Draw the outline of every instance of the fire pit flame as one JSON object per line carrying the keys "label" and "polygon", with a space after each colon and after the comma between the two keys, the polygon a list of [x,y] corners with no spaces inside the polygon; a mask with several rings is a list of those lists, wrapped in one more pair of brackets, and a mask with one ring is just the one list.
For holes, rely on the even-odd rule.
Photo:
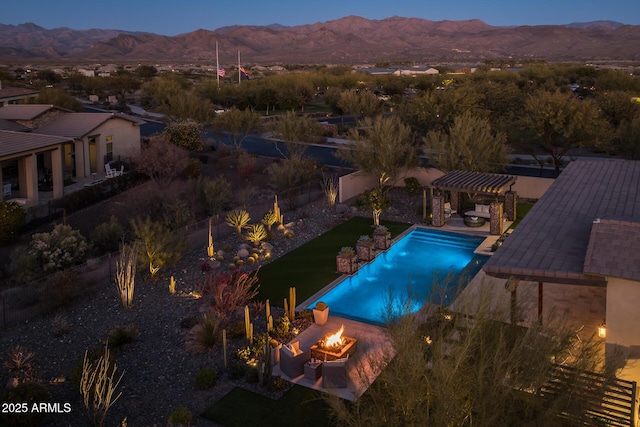
{"label": "fire pit flame", "polygon": [[344,325],[343,324],[339,330],[336,333],[326,336],[323,341],[323,347],[328,348],[338,348],[344,345],[344,340],[342,336],[344,329]]}

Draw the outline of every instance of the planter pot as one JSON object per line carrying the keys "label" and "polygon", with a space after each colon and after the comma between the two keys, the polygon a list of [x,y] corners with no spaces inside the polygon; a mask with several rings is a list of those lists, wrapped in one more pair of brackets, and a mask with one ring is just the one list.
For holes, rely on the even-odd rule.
{"label": "planter pot", "polygon": [[322,326],[323,325],[327,323],[329,312],[329,308],[327,307],[326,309],[322,310],[318,310],[314,308],[312,311],[313,311],[314,320],[315,324]]}
{"label": "planter pot", "polygon": [[371,243],[357,244],[356,247],[357,255],[359,259],[368,262],[374,259],[375,255],[375,251],[372,241]]}
{"label": "planter pot", "polygon": [[338,255],[336,258],[337,272],[341,274],[352,274],[356,272],[358,268],[357,257],[355,256],[350,256]]}
{"label": "planter pot", "polygon": [[385,250],[390,248],[391,244],[391,235],[389,231],[385,232],[373,232],[373,239],[375,248],[379,250]]}

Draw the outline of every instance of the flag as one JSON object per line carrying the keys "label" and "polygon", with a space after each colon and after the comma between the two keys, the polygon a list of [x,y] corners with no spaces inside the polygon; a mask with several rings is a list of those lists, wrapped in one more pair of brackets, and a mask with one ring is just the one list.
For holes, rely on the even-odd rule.
{"label": "flag", "polygon": [[223,68],[221,68],[219,67],[217,72],[219,77],[225,77],[226,73],[226,70]]}
{"label": "flag", "polygon": [[241,78],[245,79],[249,79],[249,73],[241,66],[240,68]]}

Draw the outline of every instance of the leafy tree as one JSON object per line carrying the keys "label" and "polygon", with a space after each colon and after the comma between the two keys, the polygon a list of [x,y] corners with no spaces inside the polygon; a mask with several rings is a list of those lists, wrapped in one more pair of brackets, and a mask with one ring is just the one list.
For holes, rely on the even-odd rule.
{"label": "leafy tree", "polygon": [[158,71],[154,66],[148,65],[139,65],[135,70],[135,72],[138,76],[139,77],[143,79],[149,79],[157,75]]}
{"label": "leafy tree", "polygon": [[196,190],[202,203],[206,206],[208,215],[214,215],[220,213],[223,209],[225,205],[229,203],[232,194],[231,185],[222,175],[212,180],[207,178],[199,177],[196,186]]}
{"label": "leafy tree", "polygon": [[620,152],[625,158],[633,160],[640,160],[640,115],[639,115],[629,122],[623,122],[620,126],[618,145],[617,147]]}
{"label": "leafy tree", "polygon": [[[566,94],[559,91],[551,92],[542,90],[532,95],[527,99],[521,118],[521,125],[523,129],[530,132],[537,138],[541,139],[545,153],[551,156],[557,176],[559,174],[563,156],[575,148],[600,147],[604,145],[603,138],[609,128],[608,124],[602,117],[595,103],[587,100],[581,100],[570,94]],[[535,156],[535,138],[524,141],[523,146]]]}
{"label": "leafy tree", "polygon": [[180,259],[186,247],[186,241],[184,237],[173,233],[161,222],[155,222],[148,217],[144,220],[137,218],[131,221],[132,227],[137,240],[138,255],[138,259],[142,265],[148,266],[150,274],[153,278],[160,269],[167,267],[172,265]]}
{"label": "leafy tree", "polygon": [[165,128],[164,132],[168,137],[169,141],[179,147],[181,147],[191,151],[200,151],[204,148],[203,137],[203,130],[200,124],[193,120],[177,120],[172,122]]}
{"label": "leafy tree", "polygon": [[506,143],[506,135],[503,131],[494,135],[488,120],[475,117],[469,113],[464,113],[463,115],[455,118],[453,123],[447,132],[432,131],[424,138],[425,146],[431,163],[437,168],[445,172],[456,170],[462,170],[484,172],[495,172],[504,170],[508,162],[508,155],[510,148]]}
{"label": "leafy tree", "polygon": [[35,99],[31,99],[27,102],[35,104],[49,104],[68,109],[76,112],[80,112],[84,110],[82,103],[61,89],[53,88],[47,88],[40,91],[39,95]]}
{"label": "leafy tree", "polygon": [[348,135],[351,144],[337,148],[336,156],[348,162],[358,169],[375,177],[379,182],[380,188],[389,180],[394,182],[403,168],[415,166],[418,160],[418,154],[416,148],[413,144],[412,133],[409,127],[402,123],[397,116],[378,116],[374,118],[366,118],[358,124],[361,132],[353,128]]}
{"label": "leafy tree", "polygon": [[241,145],[245,138],[256,129],[260,121],[260,116],[248,109],[241,110],[234,107],[229,110],[217,116],[214,122],[214,126],[219,134],[226,133],[231,140],[233,145],[236,150],[241,150]]}
{"label": "leafy tree", "polygon": [[342,92],[336,105],[346,114],[358,117],[373,117],[382,112],[383,106],[382,102],[370,91],[353,89]]}
{"label": "leafy tree", "polygon": [[363,193],[365,204],[371,210],[373,215],[374,225],[376,226],[380,225],[380,215],[390,207],[392,206],[393,202],[386,193],[379,187],[369,190],[367,190]]}
{"label": "leafy tree", "polygon": [[323,131],[321,127],[317,121],[312,119],[307,116],[297,116],[294,112],[290,111],[270,123],[270,128],[277,137],[285,141],[309,143],[313,142]]}
{"label": "leafy tree", "polygon": [[189,161],[187,150],[171,143],[166,135],[161,135],[151,139],[147,145],[143,145],[137,163],[140,171],[151,178],[159,188],[165,188],[184,171]]}

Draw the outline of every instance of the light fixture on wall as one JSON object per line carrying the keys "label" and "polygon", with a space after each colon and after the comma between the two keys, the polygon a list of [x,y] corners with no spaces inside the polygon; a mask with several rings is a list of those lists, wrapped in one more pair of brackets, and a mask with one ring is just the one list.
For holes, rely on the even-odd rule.
{"label": "light fixture on wall", "polygon": [[599,325],[597,329],[598,331],[598,336],[601,338],[606,338],[607,328],[606,330],[606,325],[603,321],[603,323]]}

